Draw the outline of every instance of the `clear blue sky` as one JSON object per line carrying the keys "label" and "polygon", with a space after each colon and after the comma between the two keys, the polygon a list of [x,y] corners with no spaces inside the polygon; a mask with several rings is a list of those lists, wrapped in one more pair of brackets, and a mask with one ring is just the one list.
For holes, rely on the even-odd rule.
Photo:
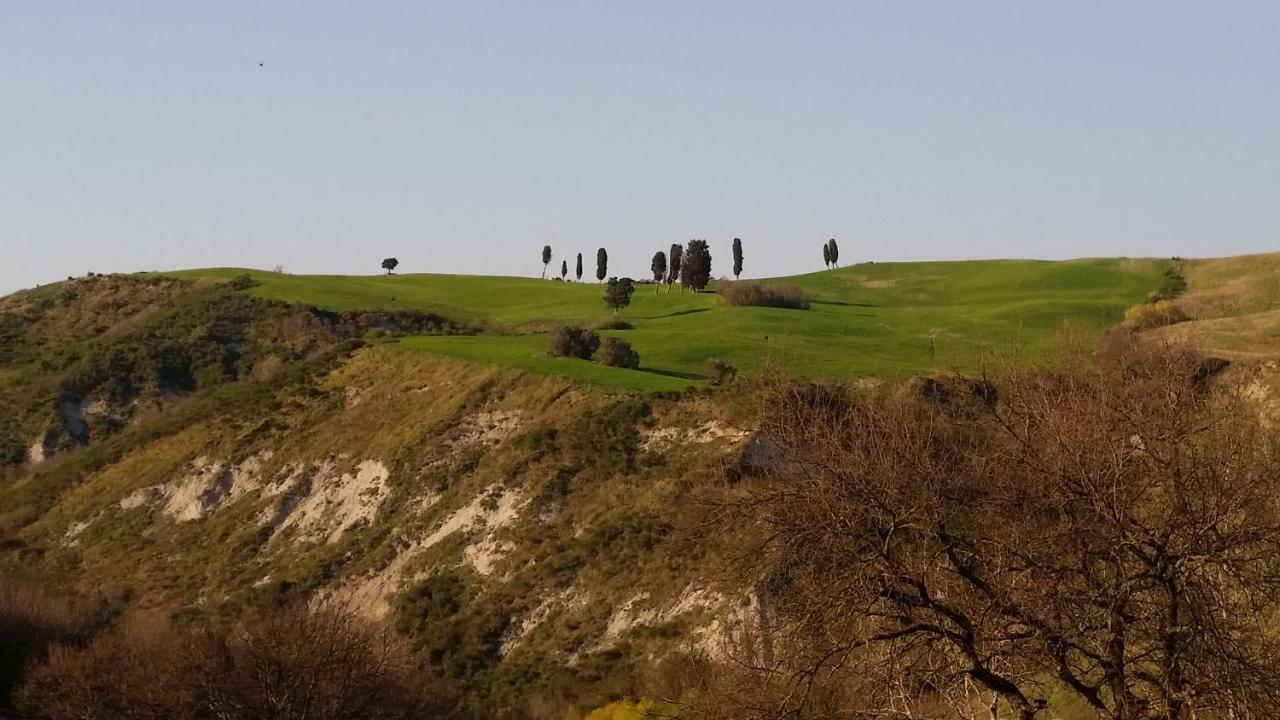
{"label": "clear blue sky", "polygon": [[1118,255],[1219,255],[1280,249],[1280,2],[663,2],[171,2],[0,1],[0,293],[78,273],[220,265],[283,266],[293,272],[376,273],[383,256],[398,256],[402,270],[537,275],[544,243],[560,258],[608,247],[613,271],[640,276],[654,251],[696,236],[711,240],[718,274],[726,269],[730,238],[744,238],[749,276],[820,269],[820,242],[839,237],[843,260]]}

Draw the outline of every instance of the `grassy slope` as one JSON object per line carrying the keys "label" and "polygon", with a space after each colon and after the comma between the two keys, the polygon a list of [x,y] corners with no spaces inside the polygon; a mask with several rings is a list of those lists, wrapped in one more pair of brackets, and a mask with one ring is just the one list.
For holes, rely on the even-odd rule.
{"label": "grassy slope", "polygon": [[[785,278],[813,295],[811,311],[725,307],[714,294],[655,293],[652,287],[641,286],[622,316],[637,327],[620,333],[639,351],[646,374],[545,357],[543,338],[532,334],[558,323],[588,324],[608,318],[599,285],[560,283],[522,278],[439,275],[358,276],[300,276],[248,271],[260,283],[249,291],[258,296],[311,304],[329,309],[413,308],[485,325],[503,332],[470,338],[428,337],[405,340],[404,347],[576,378],[607,386],[654,390],[682,387],[702,372],[704,360],[715,356],[746,370],[774,358],[798,374],[819,377],[898,377],[934,370],[975,370],[985,354],[1041,357],[1050,350],[1059,331],[1068,324],[1088,332],[1099,332],[1158,285],[1166,260],[1099,259],[1058,262],[1032,261],[990,261],[869,264]],[[239,269],[210,269],[175,273],[187,277],[230,277],[247,272]]]}
{"label": "grassy slope", "polygon": [[1272,358],[1280,354],[1280,253],[1273,253],[1189,261],[1184,272],[1188,285],[1186,293],[1175,301],[1192,320],[1159,330],[1163,336],[1192,342],[1208,352],[1236,359]]}

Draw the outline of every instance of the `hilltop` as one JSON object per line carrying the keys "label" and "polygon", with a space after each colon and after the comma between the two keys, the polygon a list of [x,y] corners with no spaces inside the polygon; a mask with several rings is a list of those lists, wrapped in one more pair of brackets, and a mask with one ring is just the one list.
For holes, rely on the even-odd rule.
{"label": "hilltop", "polygon": [[1095,336],[1120,321],[1126,308],[1141,301],[1156,287],[1172,261],[1151,259],[1090,259],[1058,262],[1013,260],[859,264],[839,269],[762,281],[793,284],[812,296],[810,310],[726,306],[713,291],[689,293],[641,284],[621,317],[635,329],[604,332],[625,337],[642,356],[641,373],[546,357],[546,340],[539,335],[558,323],[590,326],[610,318],[597,283],[566,283],[523,278],[424,274],[367,276],[306,276],[227,268],[170,272],[171,277],[228,279],[247,276],[253,282],[246,292],[255,297],[305,304],[331,311],[413,309],[485,329],[475,337],[414,338],[401,344],[409,349],[574,378],[612,387],[651,390],[681,389],[702,377],[704,360],[715,357],[749,372],[771,358],[801,377],[876,377],[894,379],[936,371],[974,371],[991,356],[1043,358],[1065,326]]}

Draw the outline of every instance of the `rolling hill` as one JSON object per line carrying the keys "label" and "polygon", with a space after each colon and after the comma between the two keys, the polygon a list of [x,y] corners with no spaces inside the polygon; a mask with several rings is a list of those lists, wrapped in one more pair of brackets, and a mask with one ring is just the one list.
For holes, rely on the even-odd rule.
{"label": "rolling hill", "polygon": [[330,311],[409,309],[432,313],[485,329],[476,336],[416,337],[403,341],[402,348],[573,378],[610,387],[643,390],[678,390],[701,378],[705,361],[715,357],[748,371],[771,359],[799,376],[895,379],[922,372],[977,369],[985,359],[1012,357],[1044,358],[1067,325],[1093,336],[1120,320],[1124,311],[1158,286],[1168,259],[1092,259],[1055,262],[1011,260],[867,264],[765,281],[795,284],[813,297],[811,310],[727,306],[712,291],[688,294],[642,284],[621,316],[635,328],[605,333],[623,335],[641,355],[642,373],[546,356],[543,332],[557,324],[591,325],[610,318],[599,286],[521,278],[422,274],[370,276],[306,276],[227,268],[184,271],[167,275],[182,278],[252,278],[249,295],[311,305]]}
{"label": "rolling hill", "polygon": [[[774,280],[802,287],[814,299],[810,311],[728,306],[713,292],[694,294],[642,286],[621,316],[635,327],[621,332],[642,355],[642,373],[545,355],[548,327],[606,321],[602,287],[518,278],[437,275],[301,276],[229,268],[77,278],[0,298],[0,554],[0,580],[18,578],[131,611],[158,612],[187,621],[235,618],[267,604],[337,597],[396,625],[438,674],[511,717],[563,718],[642,691],[634,680],[653,659],[686,647],[713,653],[725,637],[761,622],[766,591],[736,585],[716,572],[730,552],[701,525],[697,492],[750,469],[759,411],[747,382],[707,388],[702,363],[714,356],[748,371],[774,359],[799,377],[860,380],[979,369],[987,358],[1050,361],[1065,326],[1096,338],[1165,281],[1171,267],[1186,277],[1186,290],[1174,300],[1190,320],[1148,332],[1190,341],[1226,358],[1280,419],[1280,335],[1272,331],[1280,297],[1280,255],[1193,261],[1112,259],[868,264]],[[0,664],[0,710],[11,689]],[[516,714],[539,703],[546,715]]]}

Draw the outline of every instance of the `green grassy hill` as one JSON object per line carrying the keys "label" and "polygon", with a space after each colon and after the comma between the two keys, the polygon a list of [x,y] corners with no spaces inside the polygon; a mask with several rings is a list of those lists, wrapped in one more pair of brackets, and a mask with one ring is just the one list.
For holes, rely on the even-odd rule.
{"label": "green grassy hill", "polygon": [[228,268],[182,271],[173,276],[229,278],[248,273],[256,283],[248,292],[260,297],[314,305],[328,310],[417,309],[486,328],[476,337],[417,337],[402,341],[402,348],[579,379],[605,386],[646,390],[679,389],[700,378],[707,358],[719,358],[747,371],[772,358],[799,375],[818,377],[899,377],[928,371],[977,369],[985,357],[1043,357],[1066,325],[1093,335],[1120,320],[1124,310],[1159,285],[1166,260],[1093,259],[1068,261],[982,261],[866,264],[775,280],[798,285],[814,298],[810,311],[726,306],[712,291],[695,294],[641,286],[621,317],[636,326],[630,331],[610,331],[626,338],[641,355],[643,372],[607,368],[580,361],[546,357],[544,331],[556,324],[590,325],[608,318],[600,286],[521,278],[422,274],[381,276],[303,276]]}

